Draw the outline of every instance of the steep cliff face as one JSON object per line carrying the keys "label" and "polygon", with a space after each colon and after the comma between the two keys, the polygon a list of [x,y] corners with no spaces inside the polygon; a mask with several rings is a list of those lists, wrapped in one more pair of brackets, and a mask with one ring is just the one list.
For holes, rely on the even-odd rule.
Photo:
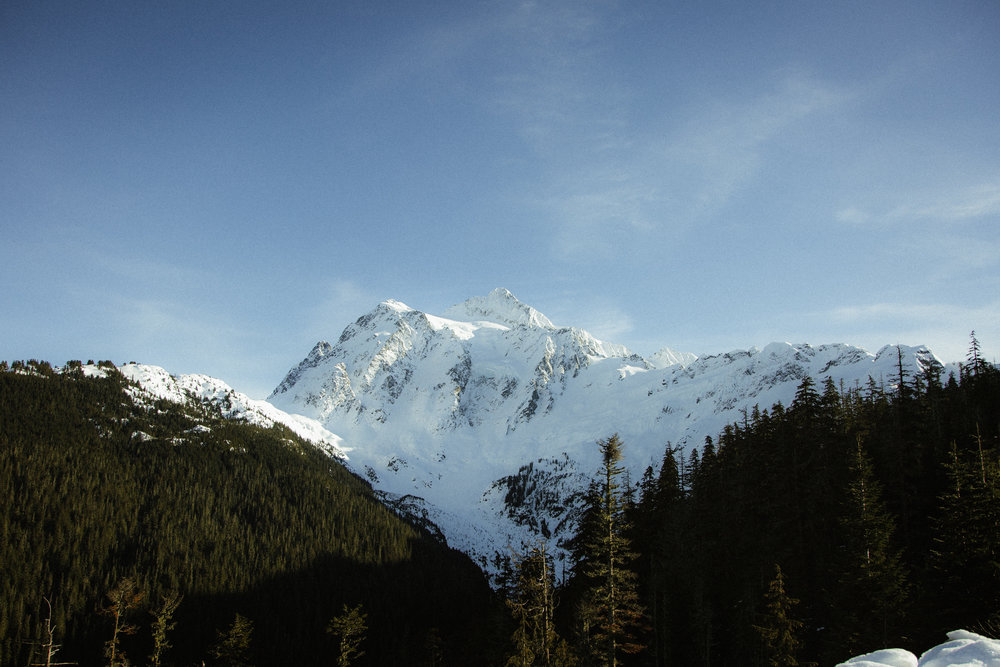
{"label": "steep cliff face", "polygon": [[626,460],[634,479],[660,461],[665,445],[697,446],[757,406],[765,410],[777,402],[790,403],[801,380],[808,375],[819,381],[828,376],[848,387],[873,381],[890,386],[900,372],[915,375],[939,363],[925,347],[890,346],[873,355],[852,345],[776,344],[701,358],[664,349],[647,360],[618,345],[601,341],[580,329],[559,326],[503,289],[452,307],[442,317],[424,313],[396,301],[385,301],[345,329],[334,346],[321,341],[290,371],[267,400],[278,408],[315,419],[349,445],[351,463],[391,500],[438,523],[449,542],[488,561],[495,552],[540,535],[557,544],[572,532],[580,488],[597,465],[596,441],[617,431],[626,443]]}

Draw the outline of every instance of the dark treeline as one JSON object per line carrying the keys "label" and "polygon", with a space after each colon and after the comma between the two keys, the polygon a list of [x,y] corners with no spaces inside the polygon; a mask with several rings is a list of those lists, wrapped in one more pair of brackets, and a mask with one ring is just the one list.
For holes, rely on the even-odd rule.
{"label": "dark treeline", "polygon": [[[239,664],[218,651],[223,636],[242,618],[248,665],[320,665],[337,660],[337,638],[325,630],[346,605],[362,607],[367,615],[364,664],[476,664],[484,649],[500,641],[491,636],[497,606],[481,572],[467,557],[442,545],[425,532],[399,518],[378,501],[368,484],[284,428],[265,429],[225,420],[210,410],[159,401],[148,407],[131,401],[127,380],[110,363],[102,365],[107,377],[85,377],[78,363],[58,374],[45,361],[0,366],[0,665],[46,664],[42,655],[48,621],[61,648],[56,659],[87,665],[121,664],[122,653],[134,664]],[[135,584],[125,609],[114,661],[107,655],[116,623],[110,595],[123,581]],[[181,600],[164,626],[170,648],[155,660],[154,623],[170,596]]]}
{"label": "dark treeline", "polygon": [[804,378],[791,405],[756,409],[687,456],[667,447],[659,473],[649,469],[639,485],[638,498],[628,513],[640,593],[649,624],[645,649],[632,662],[651,665],[740,665],[831,664],[877,648],[899,646],[920,652],[942,641],[945,631],[964,627],[998,636],[1000,615],[1000,370],[980,359],[974,336],[969,361],[958,377],[941,378],[939,368],[918,373],[902,366],[890,385],[845,386]]}

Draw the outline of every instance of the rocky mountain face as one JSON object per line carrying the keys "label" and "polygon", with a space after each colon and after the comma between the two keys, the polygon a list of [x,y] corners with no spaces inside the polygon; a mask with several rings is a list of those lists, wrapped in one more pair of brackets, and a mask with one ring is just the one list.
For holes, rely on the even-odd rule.
{"label": "rocky mountain face", "polygon": [[648,466],[660,463],[665,446],[696,447],[757,406],[767,410],[776,402],[790,403],[800,382],[807,374],[819,382],[828,376],[842,386],[894,383],[901,362],[905,373],[914,375],[941,363],[924,347],[888,346],[874,354],[846,344],[818,345],[780,343],[701,358],[664,349],[647,359],[576,328],[561,327],[500,288],[453,307],[440,316],[423,313],[397,301],[385,301],[345,329],[335,344],[320,341],[282,381],[267,400],[282,411],[307,416],[344,440],[351,465],[402,510],[437,524],[451,545],[471,553],[488,569],[495,555],[542,537],[557,545],[571,534],[580,493],[598,464],[596,441],[617,432],[626,443],[626,462],[635,481]]}

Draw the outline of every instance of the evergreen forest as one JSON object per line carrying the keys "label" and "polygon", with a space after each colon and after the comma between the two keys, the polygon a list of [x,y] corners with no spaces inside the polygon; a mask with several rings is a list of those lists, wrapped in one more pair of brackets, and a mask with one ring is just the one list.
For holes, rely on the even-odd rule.
{"label": "evergreen forest", "polygon": [[891,385],[841,386],[805,377],[790,405],[753,410],[685,457],[668,445],[659,471],[648,470],[638,485],[636,503],[626,512],[640,599],[646,612],[646,646],[637,665],[830,665],[885,646],[906,648],[918,654],[941,641],[946,631],[961,628],[1000,637],[1000,370],[982,360],[974,333],[968,361],[957,377],[941,378],[937,369],[916,373],[901,362]]}
{"label": "evergreen forest", "polygon": [[[223,419],[206,409],[161,400],[145,406],[132,400],[127,381],[110,363],[103,363],[104,377],[88,377],[72,361],[67,372],[55,373],[48,363],[35,361],[0,367],[0,665],[73,663],[83,665],[203,664],[330,665],[341,651],[333,620],[360,606],[366,617],[363,665],[475,664],[483,646],[490,646],[496,602],[483,574],[471,560],[390,511],[377,499],[369,485],[328,456],[283,428],[264,429]],[[51,658],[48,644],[61,646]]]}
{"label": "evergreen forest", "polygon": [[46,362],[0,364],[0,664],[163,665],[830,665],[876,648],[899,646],[920,653],[957,628],[1000,636],[1000,368],[983,360],[974,334],[967,361],[955,375],[904,367],[886,384],[838,385],[828,378],[803,378],[790,405],[760,406],[686,454],[665,442],[662,463],[635,481],[627,472],[628,444],[615,435],[594,434],[602,464],[582,496],[568,577],[557,578],[552,546],[542,540],[511,556],[494,589],[471,560],[383,505],[365,481],[283,428],[264,429],[223,419],[206,406],[134,402],[127,381],[108,363],[102,378],[83,373],[78,362],[57,373]]}

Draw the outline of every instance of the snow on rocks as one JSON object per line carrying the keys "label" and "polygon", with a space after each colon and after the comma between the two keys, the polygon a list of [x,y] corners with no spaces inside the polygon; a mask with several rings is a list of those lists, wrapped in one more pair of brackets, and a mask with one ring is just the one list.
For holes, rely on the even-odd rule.
{"label": "snow on rocks", "polygon": [[346,459],[346,451],[341,438],[329,431],[315,420],[301,415],[284,412],[266,401],[257,400],[233,389],[223,381],[204,375],[173,375],[160,367],[141,364],[126,364],[118,368],[122,375],[139,386],[139,392],[132,395],[135,400],[161,399],[181,404],[192,401],[212,404],[219,408],[224,417],[249,423],[266,428],[280,423],[336,459]]}
{"label": "snow on rocks", "polygon": [[1000,667],[1000,641],[964,630],[955,630],[947,634],[949,641],[934,647],[923,653],[919,659],[912,653],[903,649],[885,649],[852,658],[838,665],[838,667]]}
{"label": "snow on rocks", "polygon": [[912,653],[904,649],[884,649],[853,658],[837,666],[840,667],[918,667],[918,658]]}
{"label": "snow on rocks", "polygon": [[974,633],[963,630],[957,630],[948,633],[949,642],[937,646],[925,652],[921,657],[918,663],[921,667],[1000,667],[1000,641]]}

